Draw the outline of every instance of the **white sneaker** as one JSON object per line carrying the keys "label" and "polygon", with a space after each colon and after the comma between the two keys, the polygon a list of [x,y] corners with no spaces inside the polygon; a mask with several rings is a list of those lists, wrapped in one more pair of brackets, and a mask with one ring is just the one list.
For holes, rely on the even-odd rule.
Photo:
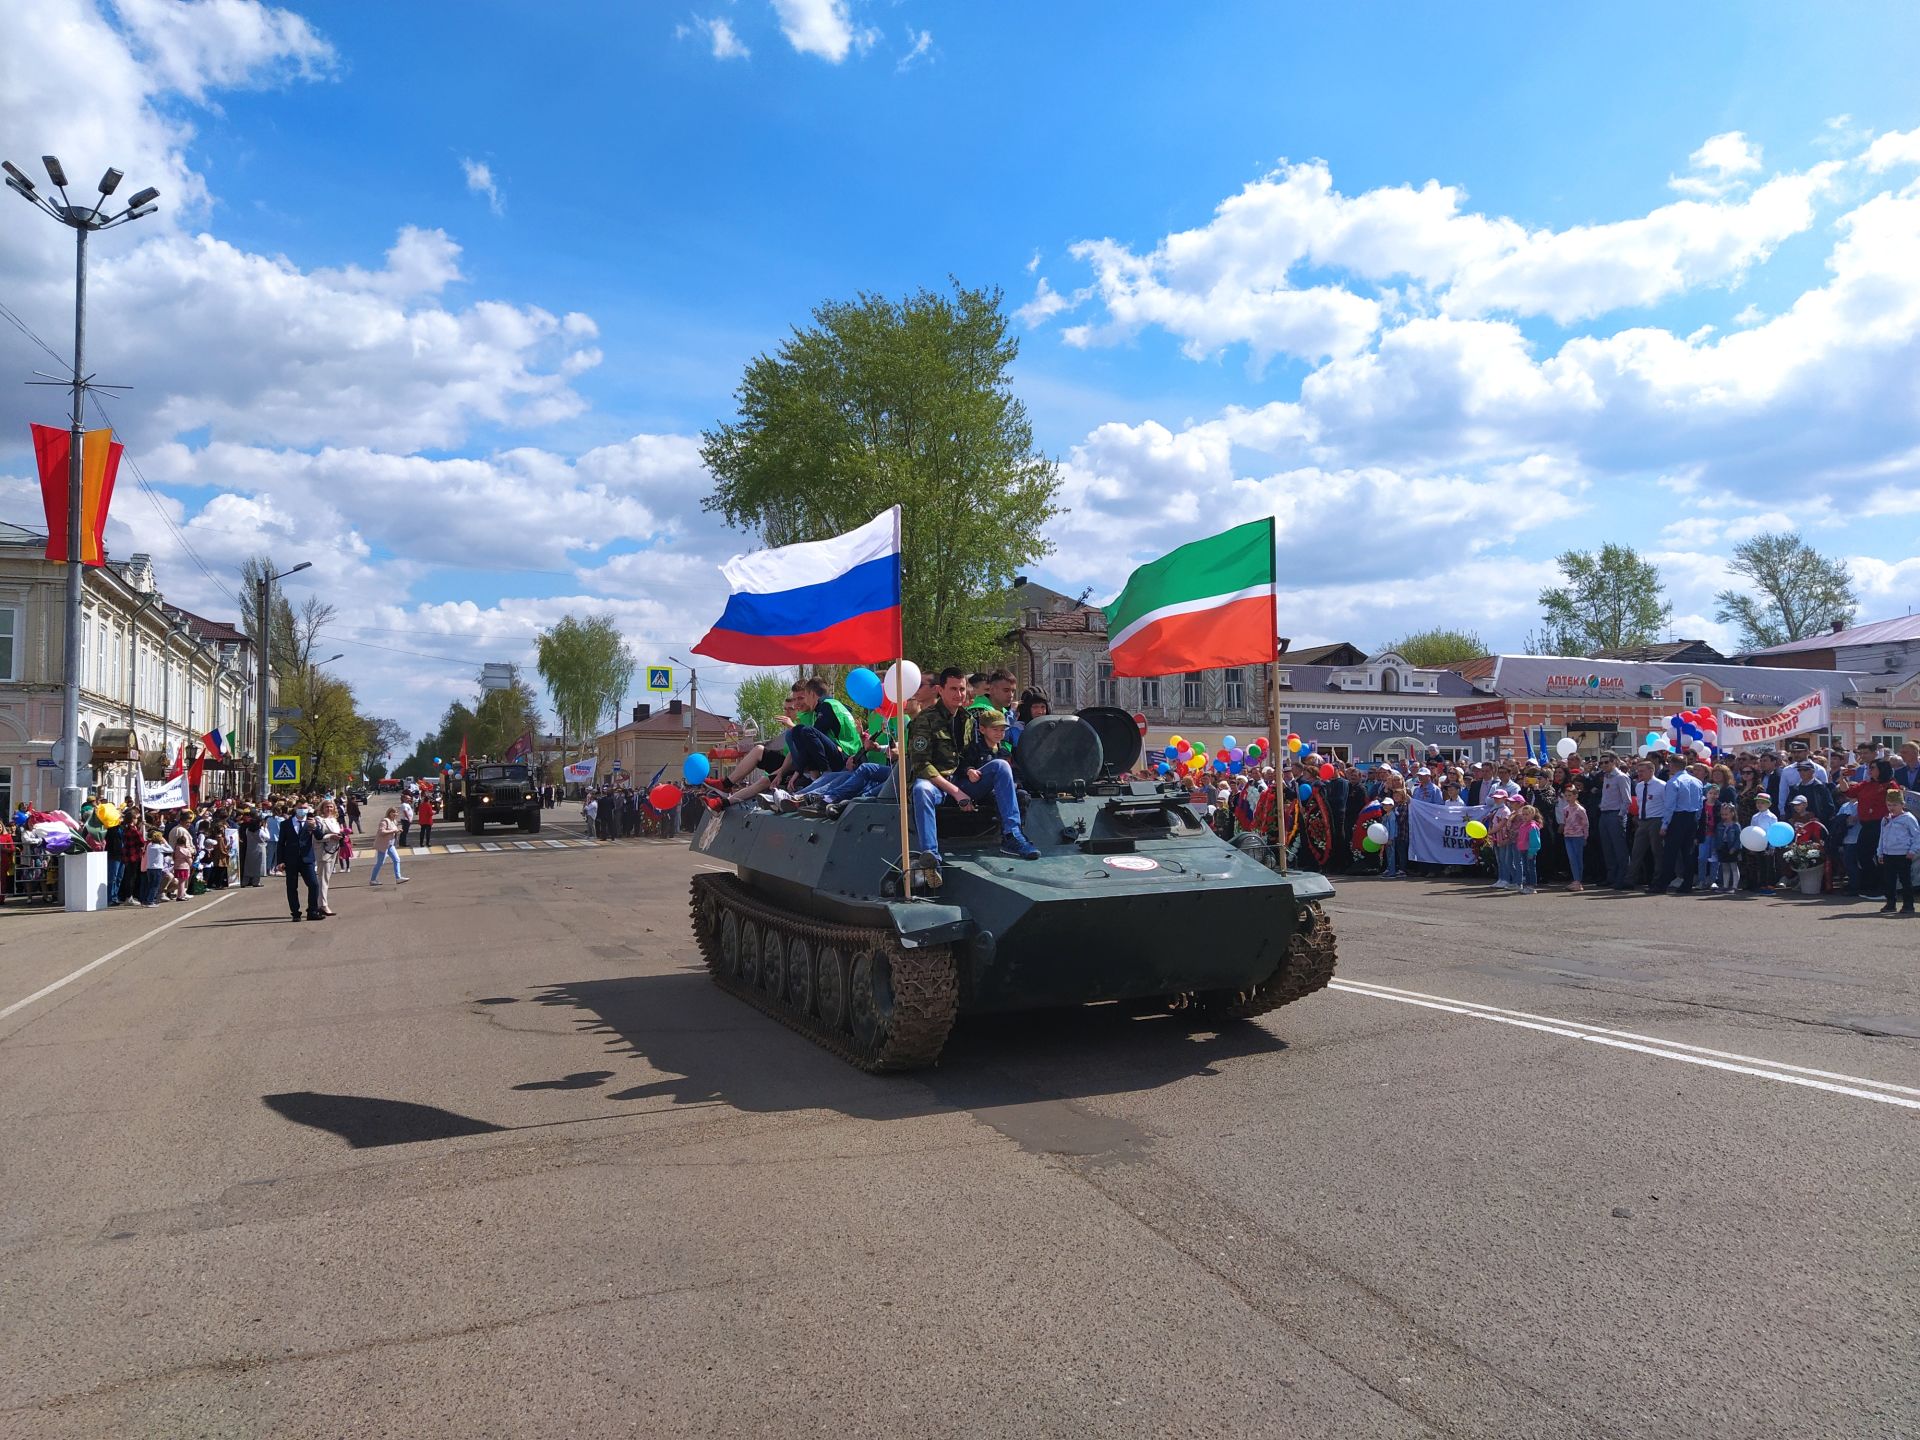
{"label": "white sneaker", "polygon": [[402,884],[409,883],[409,877],[401,876],[396,879],[396,884]]}
{"label": "white sneaker", "polygon": [[1509,883],[1503,880],[1496,880],[1491,888],[1498,890],[1505,890],[1510,888]]}

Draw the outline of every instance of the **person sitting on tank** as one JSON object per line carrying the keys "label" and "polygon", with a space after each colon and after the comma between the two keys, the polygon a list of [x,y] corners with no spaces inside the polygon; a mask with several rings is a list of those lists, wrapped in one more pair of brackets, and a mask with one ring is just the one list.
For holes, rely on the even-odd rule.
{"label": "person sitting on tank", "polygon": [[[1038,859],[1039,851],[1025,838],[1012,768],[1005,759],[992,758],[992,749],[975,748],[1004,740],[1005,713],[970,710],[968,672],[951,665],[939,673],[940,695],[936,703],[913,718],[908,728],[905,772],[912,782],[910,793],[915,847],[940,864],[935,812],[940,803],[951,802],[963,810],[973,810],[976,801],[992,795],[1001,824],[1001,852],[1021,859]],[[987,737],[978,733],[989,714],[996,723]]]}
{"label": "person sitting on tank", "polygon": [[723,797],[712,802],[716,809],[737,801],[743,802],[770,787],[774,774],[786,763],[788,738],[796,722],[795,716],[803,708],[802,689],[796,684],[782,703],[783,714],[775,719],[776,733],[748,748],[724,779],[708,781],[709,787],[722,792]]}
{"label": "person sitting on tank", "polygon": [[816,675],[794,683],[786,705],[793,722],[786,734],[784,759],[767,773],[729,795],[723,805],[739,805],[771,790],[780,808],[791,808],[795,792],[815,780],[847,771],[856,759],[861,741],[858,727],[845,705],[831,696],[828,683]]}
{"label": "person sitting on tank", "polygon": [[[1017,684],[1017,680],[1012,671],[1000,668],[986,673],[978,690],[968,707],[973,710],[995,709],[1008,716],[1012,715]],[[1011,758],[1013,746],[1010,738],[998,753],[999,758]]]}

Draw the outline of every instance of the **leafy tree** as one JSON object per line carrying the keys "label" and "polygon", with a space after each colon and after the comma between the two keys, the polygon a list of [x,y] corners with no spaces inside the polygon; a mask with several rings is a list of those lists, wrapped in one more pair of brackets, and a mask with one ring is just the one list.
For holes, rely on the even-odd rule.
{"label": "leafy tree", "polygon": [[1003,597],[1013,575],[1052,550],[1041,531],[1055,513],[1060,479],[1054,463],[1036,451],[1025,407],[1012,395],[1009,371],[1017,353],[997,289],[969,290],[955,283],[951,295],[922,290],[900,301],[863,293],[853,302],[827,302],[773,354],[751,361],[736,392],[739,417],[703,435],[702,456],[716,483],[704,506],[774,546],[822,538],[854,528],[896,502],[903,507],[904,611],[907,649],[925,663],[983,664],[996,656],[1005,627]]}
{"label": "leafy tree", "polygon": [[[271,612],[269,661],[274,674],[284,685],[308,666],[321,633],[338,617],[335,607],[313,595],[306,596],[297,612],[281,587],[275,586],[270,607]],[[256,611],[259,580],[281,572],[271,556],[262,555],[249,558],[242,566],[241,629],[258,646],[261,631]]]}
{"label": "leafy tree", "polygon": [[1487,655],[1490,651],[1478,633],[1468,630],[1455,630],[1437,627],[1409,633],[1398,640],[1385,645],[1381,649],[1399,654],[1412,665],[1422,668],[1435,668],[1457,663]]}
{"label": "leafy tree", "polygon": [[1568,551],[1557,557],[1564,585],[1543,590],[1537,599],[1542,608],[1543,634],[1529,639],[1548,653],[1573,656],[1654,642],[1672,615],[1672,607],[1664,598],[1664,586],[1656,566],[1642,559],[1631,546],[1608,543],[1596,552]]}
{"label": "leafy tree", "polygon": [[1859,604],[1844,565],[1817,552],[1793,532],[1762,533],[1735,547],[1729,569],[1751,581],[1758,595],[1729,590],[1717,594],[1716,620],[1738,626],[1742,648],[1756,650],[1805,638],[1836,621],[1851,625]]}
{"label": "leafy tree", "polygon": [[367,735],[366,720],[358,713],[352,686],[321,671],[305,669],[294,672],[283,684],[282,693],[296,695],[302,714],[290,723],[299,737],[299,750],[307,757],[309,784],[328,784],[358,773],[358,763],[364,755]]}
{"label": "leafy tree", "polygon": [[408,743],[409,733],[388,717],[363,717],[364,736],[362,742],[361,770],[373,778],[379,778],[374,772],[385,773],[385,760]]}
{"label": "leafy tree", "polygon": [[611,712],[616,714],[630,687],[638,663],[609,615],[590,615],[584,621],[569,614],[538,637],[536,667],[552,697],[561,728],[563,747],[570,739],[583,741],[595,734],[602,718]]}
{"label": "leafy tree", "polygon": [[772,733],[777,717],[783,713],[782,706],[792,683],[776,673],[760,673],[743,680],[736,689],[736,710],[743,725],[749,718],[755,723],[757,735],[766,736]]}

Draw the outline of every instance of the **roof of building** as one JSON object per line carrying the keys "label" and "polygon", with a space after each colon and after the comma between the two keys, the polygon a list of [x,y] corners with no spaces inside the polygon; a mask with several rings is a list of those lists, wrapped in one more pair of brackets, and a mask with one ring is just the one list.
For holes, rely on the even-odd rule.
{"label": "roof of building", "polygon": [[1283,666],[1288,664],[1311,665],[1317,664],[1334,666],[1359,664],[1368,659],[1365,651],[1345,641],[1294,649],[1290,647],[1280,656]]}
{"label": "roof of building", "polygon": [[247,634],[232,623],[211,619],[189,612],[178,606],[166,606],[187,621],[200,639],[229,643],[250,644],[251,640]]}
{"label": "roof of building", "polygon": [[[1502,698],[1543,698],[1594,703],[1641,701],[1637,688],[1644,683],[1660,690],[1677,679],[1696,678],[1708,680],[1729,694],[1733,704],[1761,707],[1783,705],[1815,689],[1826,691],[1831,701],[1856,694],[1870,677],[1853,672],[1756,667],[1734,664],[1665,664],[1527,655],[1501,655],[1470,662],[1459,668],[1465,678],[1478,680],[1478,692]],[[1581,694],[1568,684],[1548,684],[1554,678],[1576,677],[1583,682]]]}
{"label": "roof of building", "polygon": [[1696,664],[1722,662],[1729,658],[1703,639],[1669,641],[1598,651],[1590,658],[1622,661],[1679,664]]}
{"label": "roof of building", "polygon": [[[658,710],[644,720],[628,722],[598,737],[602,740],[618,736],[637,734],[643,736],[684,733],[689,727],[687,709],[678,713],[665,709]],[[718,731],[733,723],[732,717],[697,708],[698,727],[703,731]]]}
{"label": "roof of building", "polygon": [[1070,609],[1039,614],[1036,624],[1021,627],[1028,632],[1069,633],[1086,633],[1104,635],[1106,631],[1104,612],[1089,606],[1076,606]]}
{"label": "roof of building", "polygon": [[1356,667],[1345,665],[1320,665],[1292,663],[1283,654],[1279,668],[1289,675],[1290,683],[1281,694],[1298,696],[1306,692],[1321,691],[1331,694],[1371,697],[1384,693],[1411,699],[1429,698],[1439,700],[1472,698],[1478,693],[1470,683],[1450,670],[1420,671],[1437,675],[1437,690],[1433,692],[1405,690],[1391,692],[1346,690],[1332,684],[1334,674]]}
{"label": "roof of building", "polygon": [[1081,605],[1081,601],[1023,576],[1017,578],[1009,593],[1009,604],[1011,613],[1035,607],[1044,612]]}
{"label": "roof of building", "polygon": [[1893,643],[1920,642],[1920,614],[1909,614],[1837,631],[1826,631],[1750,653],[1768,656]]}

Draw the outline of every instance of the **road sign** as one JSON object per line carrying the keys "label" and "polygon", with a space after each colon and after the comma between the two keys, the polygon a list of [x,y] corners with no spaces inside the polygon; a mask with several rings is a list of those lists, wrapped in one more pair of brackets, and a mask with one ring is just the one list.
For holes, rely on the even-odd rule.
{"label": "road sign", "polygon": [[[82,737],[78,742],[78,768],[83,771],[90,769],[91,757],[91,743]],[[66,748],[65,739],[58,739],[53,742],[51,750],[51,757],[56,767],[64,763]]]}
{"label": "road sign", "polygon": [[660,666],[648,665],[647,670],[647,688],[649,692],[661,693],[670,692],[673,688],[673,668],[669,666]]}
{"label": "road sign", "polygon": [[269,707],[268,714],[271,718],[280,719],[293,719],[300,718],[303,714],[302,707],[295,705]]}
{"label": "road sign", "polygon": [[301,764],[299,755],[275,755],[270,757],[270,782],[275,785],[286,784],[298,784],[300,780]]}
{"label": "road sign", "polygon": [[274,748],[285,751],[293,748],[298,742],[298,732],[290,726],[283,725],[275,729],[270,736],[270,741]]}
{"label": "road sign", "polygon": [[59,767],[59,762],[55,760],[46,758],[40,758],[35,761],[36,768],[54,769]]}

